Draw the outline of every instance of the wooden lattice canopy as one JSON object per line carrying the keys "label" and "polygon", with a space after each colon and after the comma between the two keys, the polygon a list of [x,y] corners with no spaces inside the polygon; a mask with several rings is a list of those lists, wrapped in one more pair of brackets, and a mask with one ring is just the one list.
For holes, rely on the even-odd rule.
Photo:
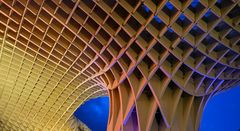
{"label": "wooden lattice canopy", "polygon": [[240,79],[240,0],[133,0],[8,0],[0,0],[0,130],[76,130],[79,122],[73,118],[72,113],[87,99],[104,95],[110,95],[110,109],[108,125],[108,131],[160,130],[177,131],[198,130],[201,114],[206,101],[215,93],[238,84]]}

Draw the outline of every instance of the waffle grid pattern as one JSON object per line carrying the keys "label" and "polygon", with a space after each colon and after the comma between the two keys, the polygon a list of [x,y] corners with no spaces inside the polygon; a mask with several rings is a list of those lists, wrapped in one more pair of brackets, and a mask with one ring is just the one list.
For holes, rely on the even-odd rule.
{"label": "waffle grid pattern", "polygon": [[79,119],[74,116],[71,116],[68,121],[67,123],[69,123],[64,126],[67,126],[63,129],[65,130],[69,130],[84,131],[91,131],[85,124],[84,125],[82,121],[78,120]]}
{"label": "waffle grid pattern", "polygon": [[[7,129],[11,128],[16,129],[23,125],[22,129],[26,128],[33,129],[63,129],[75,109],[90,96],[97,92],[95,96],[106,95],[108,89],[111,102],[111,108],[108,126],[108,130],[126,130],[135,129],[146,130],[150,129],[175,130],[197,130],[204,103],[216,92],[233,86],[239,83],[240,69],[240,14],[240,0],[201,0],[197,1],[187,0],[164,0],[160,1],[154,0],[145,0],[141,1],[135,0],[95,0],[91,1],[87,0],[7,0],[1,3],[0,10],[1,66],[1,89],[1,102],[0,107],[2,127]],[[19,111],[13,110],[15,101],[21,102],[20,98],[24,100]],[[36,105],[43,109],[36,113],[34,107],[38,108]],[[18,122],[14,118],[18,115],[22,115]],[[34,124],[19,124],[23,121]],[[40,116],[39,120],[31,116]],[[40,105],[35,101],[41,101]],[[48,93],[44,94],[45,89]]]}

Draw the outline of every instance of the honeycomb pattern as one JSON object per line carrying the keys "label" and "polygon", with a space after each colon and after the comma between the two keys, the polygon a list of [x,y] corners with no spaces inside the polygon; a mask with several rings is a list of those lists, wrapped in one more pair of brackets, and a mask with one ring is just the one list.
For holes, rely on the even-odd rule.
{"label": "honeycomb pattern", "polygon": [[0,4],[0,28],[1,52],[0,63],[1,69],[0,98],[0,128],[7,130],[29,129],[50,130],[62,130],[67,129],[68,121],[76,108],[89,98],[108,94],[111,102],[110,116],[108,123],[108,130],[198,130],[202,110],[206,101],[216,92],[239,84],[240,72],[240,0],[164,0],[160,1],[156,0],[118,0],[28,0],[3,0]]}

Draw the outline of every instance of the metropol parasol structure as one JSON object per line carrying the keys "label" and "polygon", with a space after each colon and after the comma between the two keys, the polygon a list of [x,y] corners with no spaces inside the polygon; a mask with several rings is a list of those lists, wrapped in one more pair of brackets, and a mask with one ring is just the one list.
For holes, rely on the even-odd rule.
{"label": "metropol parasol structure", "polygon": [[73,116],[74,111],[87,100],[101,96],[110,96],[110,107],[108,125],[108,131],[130,131],[139,130],[144,131],[148,130],[173,131],[198,130],[205,103],[216,93],[239,84],[240,76],[240,0],[234,0],[131,0],[6,0],[0,0],[0,130],[79,130],[79,126],[85,126]]}

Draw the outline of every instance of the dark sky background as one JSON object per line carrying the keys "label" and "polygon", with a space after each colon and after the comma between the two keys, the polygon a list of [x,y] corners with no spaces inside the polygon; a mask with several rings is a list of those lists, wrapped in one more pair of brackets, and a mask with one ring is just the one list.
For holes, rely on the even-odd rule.
{"label": "dark sky background", "polygon": [[93,99],[92,99],[86,102],[79,108],[78,108],[74,114],[74,115],[84,123],[93,131],[106,131],[107,124],[108,120],[109,106],[109,97],[101,97]]}
{"label": "dark sky background", "polygon": [[203,117],[202,119],[200,131],[240,131],[240,86],[234,88],[218,94],[211,98],[207,104],[203,113]]}

